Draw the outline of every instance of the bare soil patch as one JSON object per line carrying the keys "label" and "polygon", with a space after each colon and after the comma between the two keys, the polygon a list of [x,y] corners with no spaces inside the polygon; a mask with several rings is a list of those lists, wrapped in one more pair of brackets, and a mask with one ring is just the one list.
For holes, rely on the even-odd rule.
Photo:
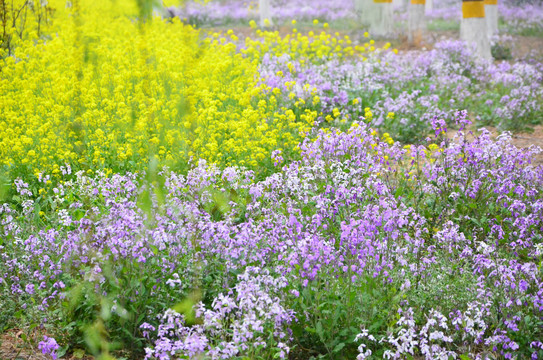
{"label": "bare soil patch", "polygon": [[[51,356],[43,354],[38,348],[38,344],[43,338],[43,334],[38,331],[33,331],[31,335],[32,339],[25,341],[23,340],[24,334],[22,330],[16,329],[12,329],[0,335],[0,360],[51,360]],[[77,357],[72,354],[67,354],[62,357],[63,360],[93,360],[93,357],[86,355],[82,357]]]}
{"label": "bare soil patch", "polygon": [[[539,125],[534,127],[533,132],[522,132],[514,134],[513,135],[512,143],[516,146],[520,148],[527,148],[531,146],[540,146],[543,150],[543,125]],[[538,153],[535,157],[533,164],[536,165],[543,165],[543,153]]]}
{"label": "bare soil patch", "polygon": [[18,330],[12,330],[0,335],[0,360],[49,360],[51,358],[41,353],[37,346],[32,346],[31,342],[25,342],[22,338],[23,332]]}

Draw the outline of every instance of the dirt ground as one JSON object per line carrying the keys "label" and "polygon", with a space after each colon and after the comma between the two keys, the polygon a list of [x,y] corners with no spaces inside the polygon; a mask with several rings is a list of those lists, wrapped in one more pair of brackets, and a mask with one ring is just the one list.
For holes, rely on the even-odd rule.
{"label": "dirt ground", "polygon": [[[51,360],[51,356],[43,354],[38,348],[38,344],[44,336],[38,331],[34,331],[31,335],[32,339],[28,341],[23,341],[23,331],[16,329],[12,329],[0,335],[0,360]],[[81,354],[81,356],[77,356],[73,354],[63,356],[62,360],[93,360],[93,357]]]}
{"label": "dirt ground", "polygon": [[[533,132],[528,133],[524,132],[518,133],[513,135],[512,143],[516,146],[520,148],[526,148],[532,146],[539,146],[543,150],[543,125],[539,125],[533,128]],[[535,156],[534,160],[533,165],[543,165],[543,152]]]}
{"label": "dirt ground", "polygon": [[22,331],[13,330],[0,335],[0,360],[50,360],[50,357],[43,354],[38,350],[37,346],[34,346],[29,343],[25,343],[22,339]]}

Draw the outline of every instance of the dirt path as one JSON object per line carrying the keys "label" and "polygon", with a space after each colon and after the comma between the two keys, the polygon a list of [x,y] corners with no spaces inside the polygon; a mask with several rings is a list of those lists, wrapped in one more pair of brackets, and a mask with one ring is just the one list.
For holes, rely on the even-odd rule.
{"label": "dirt path", "polygon": [[[533,145],[541,147],[543,150],[543,125],[539,125],[535,127],[533,132],[524,132],[518,133],[513,135],[512,143],[516,146],[520,148],[527,148]],[[539,153],[535,157],[533,165],[543,165],[543,153]]]}

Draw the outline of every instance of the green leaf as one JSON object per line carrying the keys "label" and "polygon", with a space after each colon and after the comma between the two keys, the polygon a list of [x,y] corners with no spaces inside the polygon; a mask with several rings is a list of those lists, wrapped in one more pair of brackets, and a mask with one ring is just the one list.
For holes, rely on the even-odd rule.
{"label": "green leaf", "polygon": [[[63,357],[66,353],[69,347],[69,345],[65,345],[65,346],[59,348],[56,353],[58,357]],[[84,356],[84,351],[83,354]]]}
{"label": "green leaf", "polygon": [[345,343],[339,343],[338,346],[337,344],[333,350],[333,353],[337,353],[342,350],[345,346]]}
{"label": "green leaf", "polygon": [[322,341],[324,337],[323,335],[324,335],[323,331],[322,324],[319,320],[316,325],[316,332],[319,336]]}

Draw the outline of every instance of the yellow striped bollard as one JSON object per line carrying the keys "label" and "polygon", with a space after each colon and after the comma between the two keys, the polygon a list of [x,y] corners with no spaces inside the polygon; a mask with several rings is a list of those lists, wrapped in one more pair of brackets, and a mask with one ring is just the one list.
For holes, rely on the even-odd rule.
{"label": "yellow striped bollard", "polygon": [[476,55],[481,58],[491,60],[490,43],[487,33],[487,25],[485,15],[485,7],[484,0],[462,0],[462,16],[460,34],[461,40],[467,42],[468,46],[473,47]]}

